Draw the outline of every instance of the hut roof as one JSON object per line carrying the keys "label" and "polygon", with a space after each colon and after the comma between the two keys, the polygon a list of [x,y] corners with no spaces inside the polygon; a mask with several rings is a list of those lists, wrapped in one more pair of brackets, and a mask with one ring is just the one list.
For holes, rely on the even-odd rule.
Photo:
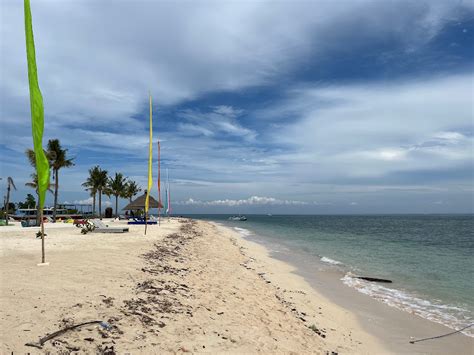
{"label": "hut roof", "polygon": [[[144,209],[145,205],[146,193],[144,193],[144,194],[138,197],[130,203],[125,206],[122,210],[135,210]],[[149,198],[149,208],[158,208],[159,204],[157,200],[155,199],[150,195]],[[162,204],[160,204],[160,208],[164,208]]]}

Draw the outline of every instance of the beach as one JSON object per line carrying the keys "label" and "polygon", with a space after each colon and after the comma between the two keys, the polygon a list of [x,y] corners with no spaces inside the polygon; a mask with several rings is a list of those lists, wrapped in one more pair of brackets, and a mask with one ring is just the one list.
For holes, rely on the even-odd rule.
{"label": "beach", "polygon": [[[385,307],[378,313],[388,323],[397,323],[394,328],[373,330],[363,318],[363,306],[372,309],[377,302],[367,297],[361,301],[334,302],[329,293],[324,293],[291,263],[273,257],[264,246],[245,239],[237,232],[214,223],[180,218],[164,219],[160,226],[149,226],[147,236],[143,235],[143,226],[130,226],[130,232],[122,234],[91,233],[84,235],[73,225],[46,225],[46,260],[49,266],[36,266],[40,261],[41,241],[35,238],[35,228],[5,227],[0,231],[1,247],[0,343],[2,353],[54,353],[76,351],[84,353],[171,353],[194,352],[229,353],[319,353],[323,354],[346,353],[369,354],[398,353],[472,353],[472,338],[461,335],[445,338],[442,343],[424,343],[402,346],[390,340],[392,329],[403,328],[410,319],[399,315],[403,312]],[[89,321],[103,322],[74,329],[45,342],[41,349],[25,345],[65,327]],[[433,323],[433,333],[447,329]],[[124,225],[121,221],[105,221],[111,226]],[[339,298],[347,298],[339,292]]]}

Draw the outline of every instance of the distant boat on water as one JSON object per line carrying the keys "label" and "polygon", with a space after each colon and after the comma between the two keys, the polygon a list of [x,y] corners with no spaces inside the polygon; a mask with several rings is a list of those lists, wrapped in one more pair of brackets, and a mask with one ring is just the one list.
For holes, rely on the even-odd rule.
{"label": "distant boat on water", "polygon": [[241,215],[237,216],[233,216],[229,217],[229,220],[236,221],[247,221],[247,218],[244,216]]}

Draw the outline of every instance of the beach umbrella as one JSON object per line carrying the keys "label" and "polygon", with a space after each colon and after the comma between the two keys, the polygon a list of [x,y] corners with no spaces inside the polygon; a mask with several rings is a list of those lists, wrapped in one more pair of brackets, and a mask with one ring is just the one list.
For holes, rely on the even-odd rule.
{"label": "beach umbrella", "polygon": [[[138,197],[134,200],[125,206],[122,210],[138,210],[145,209],[146,203],[147,190],[143,195]],[[163,205],[160,203],[150,195],[148,200],[148,204],[149,208],[163,208]]]}
{"label": "beach umbrella", "polygon": [[44,235],[43,210],[46,192],[49,186],[49,163],[43,149],[42,143],[44,126],[44,113],[43,100],[38,81],[35,53],[35,50],[30,3],[30,0],[24,0],[25,33],[26,41],[27,60],[29,85],[32,132],[36,165],[36,169],[38,180],[39,209],[38,212],[40,216],[42,245],[42,263],[45,264]]}

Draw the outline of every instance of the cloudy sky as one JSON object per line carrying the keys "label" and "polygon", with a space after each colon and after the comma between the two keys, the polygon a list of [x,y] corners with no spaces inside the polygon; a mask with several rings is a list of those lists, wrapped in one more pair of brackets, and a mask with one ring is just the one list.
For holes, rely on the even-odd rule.
{"label": "cloudy sky", "polygon": [[[60,201],[83,201],[89,196],[81,187],[89,168],[97,163],[112,173],[119,171],[145,186],[147,170],[147,95],[150,90],[154,100],[154,137],[162,142],[163,168],[169,168],[174,212],[283,213],[426,213],[473,212],[473,111],[474,7],[470,1],[401,1],[168,1],[31,1],[39,78],[45,106],[45,140],[58,137],[77,163],[73,168],[61,171]],[[12,176],[18,188],[12,200],[21,201],[30,190],[24,186],[32,171],[23,152],[32,146],[22,1],[1,1],[0,78],[1,131],[0,152],[1,177]],[[5,194],[5,179],[1,181],[1,194]]]}

